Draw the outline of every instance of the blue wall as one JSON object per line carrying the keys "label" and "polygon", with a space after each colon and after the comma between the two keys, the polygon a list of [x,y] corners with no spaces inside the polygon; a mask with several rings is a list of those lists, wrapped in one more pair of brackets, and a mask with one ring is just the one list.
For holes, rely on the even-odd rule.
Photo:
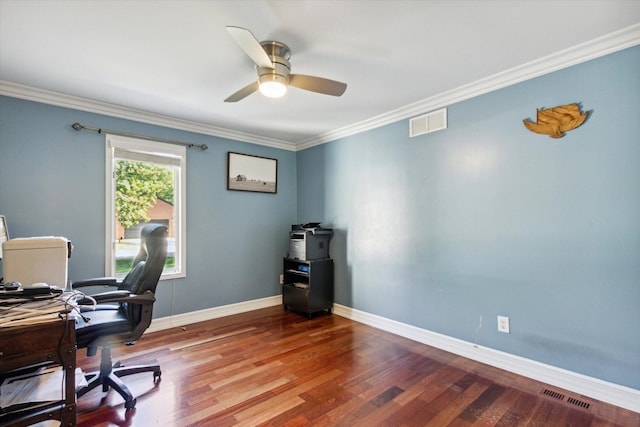
{"label": "blue wall", "polygon": [[[407,120],[298,152],[298,222],[316,220],[337,228],[330,250],[336,262],[336,302],[341,304],[443,334],[640,390],[640,77],[640,47],[635,47],[513,86],[448,106],[449,129],[409,139]],[[584,109],[593,111],[585,124],[558,140],[527,131],[521,119],[535,116],[536,108],[554,106],[580,101]],[[511,334],[497,333],[496,315],[510,316]]]}
{"label": "blue wall", "polygon": [[[279,278],[282,260],[288,248],[287,239],[291,224],[296,222],[296,161],[294,152],[233,141],[7,97],[0,97],[0,213],[6,216],[11,237],[50,235],[64,236],[72,240],[75,248],[69,263],[69,276],[73,280],[104,275],[105,183],[105,136],[89,131],[76,132],[69,125],[75,123],[208,145],[206,152],[196,148],[187,149],[187,278],[161,281],[153,317],[165,316],[276,295],[280,293]],[[278,159],[278,194],[249,193],[226,190],[226,151],[240,152]]]}
{"label": "blue wall", "polygon": [[[187,278],[160,282],[155,317],[165,316],[280,294],[278,279],[287,245],[286,237],[292,223],[318,221],[336,228],[330,251],[336,262],[336,303],[640,390],[640,99],[640,47],[636,47],[447,107],[450,129],[410,139],[407,120],[296,153],[0,96],[0,213],[7,216],[12,237],[58,234],[70,238],[76,247],[69,266],[72,280],[104,274],[104,135],[71,130],[72,122],[209,145],[209,150],[188,149]],[[226,191],[226,151],[236,151],[279,159],[278,195]],[[558,141],[528,132],[520,120],[535,116],[535,107],[548,107],[577,101],[593,113],[585,124]],[[507,335],[496,332],[496,315],[510,316],[512,333]]]}

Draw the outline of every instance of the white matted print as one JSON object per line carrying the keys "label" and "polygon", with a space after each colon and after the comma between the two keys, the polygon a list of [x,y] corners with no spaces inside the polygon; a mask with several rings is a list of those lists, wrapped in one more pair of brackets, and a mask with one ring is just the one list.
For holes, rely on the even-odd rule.
{"label": "white matted print", "polygon": [[277,193],[277,159],[263,157],[231,152],[228,152],[227,187],[228,190],[271,193]]}

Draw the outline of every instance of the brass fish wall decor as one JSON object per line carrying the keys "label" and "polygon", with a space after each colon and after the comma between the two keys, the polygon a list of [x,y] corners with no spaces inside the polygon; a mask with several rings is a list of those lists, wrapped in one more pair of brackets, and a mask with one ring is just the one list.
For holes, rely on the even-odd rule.
{"label": "brass fish wall decor", "polygon": [[581,113],[579,105],[575,103],[555,107],[547,109],[537,109],[537,122],[534,123],[527,119],[523,120],[525,127],[531,131],[536,133],[548,135],[553,138],[561,138],[565,132],[572,130],[582,125],[588,116],[588,112]]}

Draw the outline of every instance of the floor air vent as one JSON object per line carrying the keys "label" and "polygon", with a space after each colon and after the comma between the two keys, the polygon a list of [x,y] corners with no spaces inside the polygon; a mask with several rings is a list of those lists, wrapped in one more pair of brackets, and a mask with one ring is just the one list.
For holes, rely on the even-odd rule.
{"label": "floor air vent", "polygon": [[542,393],[543,394],[550,397],[560,400],[564,400],[564,395],[560,393],[548,389],[544,389]]}
{"label": "floor air vent", "polygon": [[[572,397],[568,397],[566,401],[567,403],[586,409],[590,409],[590,403]],[[542,392],[542,394],[560,401],[564,401],[565,395],[556,391],[551,390],[545,388]]]}
{"label": "floor air vent", "polygon": [[410,137],[413,137],[424,134],[447,128],[447,110],[445,108],[439,110],[417,117],[410,119]]}
{"label": "floor air vent", "polygon": [[567,402],[580,407],[587,409],[589,409],[590,405],[589,403],[576,399],[570,397],[570,398],[567,399]]}

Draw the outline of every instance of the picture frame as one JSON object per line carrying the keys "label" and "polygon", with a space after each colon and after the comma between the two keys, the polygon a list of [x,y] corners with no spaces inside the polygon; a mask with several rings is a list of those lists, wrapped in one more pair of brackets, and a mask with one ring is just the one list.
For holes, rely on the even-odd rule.
{"label": "picture frame", "polygon": [[2,259],[2,243],[9,240],[8,227],[7,229],[6,219],[4,215],[0,215],[0,259]]}
{"label": "picture frame", "polygon": [[277,178],[278,160],[276,159],[234,152],[228,152],[227,171],[227,190],[267,193],[273,194],[277,193]]}

